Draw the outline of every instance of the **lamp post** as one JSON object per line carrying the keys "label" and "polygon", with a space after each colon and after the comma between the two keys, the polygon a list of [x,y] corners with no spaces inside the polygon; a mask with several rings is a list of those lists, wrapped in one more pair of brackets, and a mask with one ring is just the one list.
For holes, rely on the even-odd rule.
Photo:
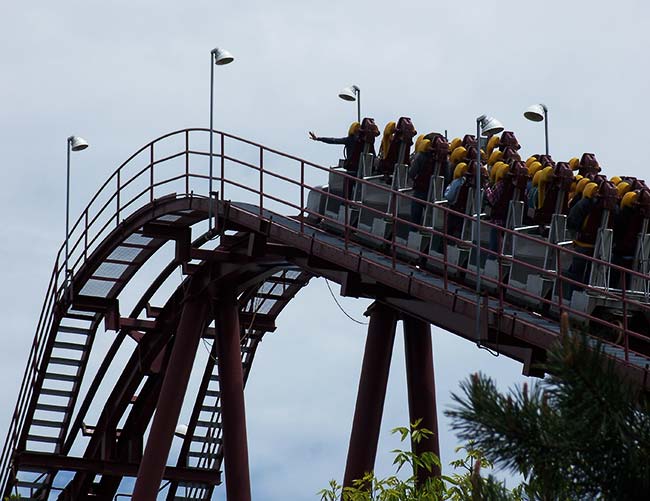
{"label": "lamp post", "polygon": [[66,227],[65,250],[65,280],[66,290],[70,282],[69,257],[69,222],[70,188],[70,155],[71,151],[81,151],[85,149],[89,146],[88,142],[84,139],[78,136],[69,136],[67,139],[67,161],[66,184]]}
{"label": "lamp post", "polygon": [[481,236],[481,219],[480,219],[482,204],[481,179],[481,157],[480,138],[482,134],[488,137],[503,131],[504,127],[500,122],[492,117],[481,115],[476,120],[477,158],[477,163],[475,171],[475,199],[476,221],[476,294],[476,331],[477,341],[479,340],[480,328],[480,307],[481,273],[480,268],[481,258],[480,246]]}
{"label": "lamp post", "polygon": [[537,122],[544,121],[545,129],[545,151],[546,155],[549,155],[548,128],[548,109],[546,105],[541,103],[529,106],[524,113],[524,117],[530,121]]}
{"label": "lamp post", "polygon": [[210,57],[211,62],[210,65],[210,108],[209,141],[209,230],[211,231],[213,227],[212,213],[213,211],[213,153],[213,125],[214,97],[214,66],[221,66],[231,63],[235,58],[226,50],[218,48],[214,48],[211,52]]}
{"label": "lamp post", "polygon": [[353,86],[346,87],[339,92],[339,97],[346,101],[357,101],[357,121],[361,123],[361,110],[360,89],[357,85],[351,85]]}

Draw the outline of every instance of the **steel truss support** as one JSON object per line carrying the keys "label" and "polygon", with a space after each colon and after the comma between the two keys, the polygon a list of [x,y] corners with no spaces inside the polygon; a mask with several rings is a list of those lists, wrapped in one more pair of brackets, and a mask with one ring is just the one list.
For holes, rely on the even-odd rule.
{"label": "steel truss support", "polygon": [[[417,454],[421,454],[425,452],[433,452],[439,457],[440,453],[435,391],[435,387],[431,333],[429,324],[421,320],[405,315],[403,319],[407,382],[408,390],[409,414],[411,424],[421,418],[420,428],[424,428],[433,432],[433,436],[418,443],[412,443],[412,451]],[[422,469],[416,472],[418,484],[422,484],[428,477],[441,476],[440,468],[434,466],[432,473]]]}
{"label": "steel truss support", "polygon": [[166,373],[163,380],[155,414],[138,474],[132,498],[135,501],[147,501],[156,499],[165,468],[166,462],[182,405],[198,345],[206,325],[210,302],[201,296],[196,279],[190,285],[186,296]]}
{"label": "steel truss support", "polygon": [[243,372],[241,357],[239,311],[234,292],[226,296],[222,296],[215,306],[216,310],[216,328],[217,334],[215,338],[216,345],[222,408],[223,438],[223,452],[225,471],[226,496],[229,501],[251,501],[251,496],[244,395]]}
{"label": "steel truss support", "polygon": [[375,462],[387,384],[394,342],[397,317],[395,310],[381,303],[373,303],[370,308],[370,318],[355,410],[343,484],[345,487],[350,486],[354,480],[362,478],[365,473],[373,471]]}

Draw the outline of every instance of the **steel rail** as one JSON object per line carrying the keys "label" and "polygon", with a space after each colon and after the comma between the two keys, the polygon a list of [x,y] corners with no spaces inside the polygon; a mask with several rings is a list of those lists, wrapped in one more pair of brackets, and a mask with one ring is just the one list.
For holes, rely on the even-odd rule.
{"label": "steel rail", "polygon": [[[540,297],[505,282],[501,278],[495,279],[482,275],[482,279],[500,289],[498,300],[499,308],[511,303],[505,300],[502,291],[512,291],[605,327],[612,328],[624,334],[623,344],[611,344],[625,349],[625,360],[629,360],[629,337],[648,341],[646,337],[629,329],[626,316],[621,327],[589,314],[575,310],[562,299],[562,284],[572,285],[600,297],[621,302],[626,313],[632,307],[646,312],[650,311],[650,305],[640,300],[638,295],[624,289],[620,292],[587,285],[564,276],[559,265],[554,272],[546,270],[531,263],[484,248],[482,243],[465,242],[446,233],[447,219],[450,215],[464,219],[472,219],[471,215],[462,214],[442,205],[416,199],[410,195],[338,171],[337,175],[361,185],[368,185],[391,194],[394,200],[413,201],[445,213],[443,232],[436,229],[414,224],[400,217],[395,208],[386,213],[305,183],[305,167],[330,175],[331,169],[230,134],[218,131],[211,131],[220,136],[221,150],[213,155],[220,158],[223,174],[227,162],[259,173],[259,189],[220,175],[221,197],[225,201],[226,184],[259,195],[259,217],[264,209],[264,201],[269,200],[294,210],[299,210],[300,232],[304,231],[306,214],[327,220],[342,228],[347,246],[350,234],[365,235],[389,245],[392,259],[392,270],[397,273],[397,250],[404,251],[433,263],[442,264],[442,275],[448,288],[449,269],[461,269],[469,276],[475,276],[478,272],[447,262],[447,242],[462,242],[470,248],[480,249],[499,258],[499,268],[505,263],[517,265],[557,280],[561,292],[558,300]],[[203,151],[192,149],[191,139],[195,134],[204,135],[211,133],[207,128],[189,128],[171,132],[149,142],[126,159],[100,187],[72,226],[67,238],[74,243],[67,257],[73,268],[82,267],[110,227],[118,227],[121,220],[132,214],[128,211],[145,195],[149,193],[149,201],[153,201],[161,187],[185,180],[185,196],[205,198],[190,191],[190,181],[210,178],[191,171],[191,157],[207,155]],[[67,310],[64,294],[61,263],[65,247],[63,242],[56,255],[55,263],[40,314],[16,404],[0,459],[0,480],[4,481],[11,451],[21,433],[25,421],[24,411],[31,398],[38,370],[42,363],[46,337],[53,325],[55,308]],[[304,194],[306,189],[345,203],[346,211],[349,207],[362,208],[390,220],[395,228],[400,223],[430,236],[443,236],[443,258],[429,255],[396,241],[394,234],[389,240],[350,225],[348,219],[344,223],[307,209]],[[569,258],[576,256],[620,274],[623,285],[633,277],[647,282],[650,278],[643,274],[606,261],[583,255],[571,249],[547,242],[537,237],[498,226],[486,220],[485,227],[496,228],[502,238],[508,236],[528,241],[554,252],[560,265],[560,255]],[[264,177],[288,182],[300,188],[300,204],[294,203],[264,191]],[[265,153],[300,163],[300,180],[295,180],[264,165]],[[225,140],[259,148],[259,165],[243,161],[225,153]],[[154,168],[185,157],[182,174],[155,179]],[[184,148],[177,152],[156,158],[158,144],[177,136],[184,140]],[[125,190],[141,178],[148,178],[147,187],[127,199]],[[150,153],[144,167],[136,167],[142,153]],[[135,173],[126,172],[135,166]],[[104,196],[109,197],[105,203],[101,201]]]}

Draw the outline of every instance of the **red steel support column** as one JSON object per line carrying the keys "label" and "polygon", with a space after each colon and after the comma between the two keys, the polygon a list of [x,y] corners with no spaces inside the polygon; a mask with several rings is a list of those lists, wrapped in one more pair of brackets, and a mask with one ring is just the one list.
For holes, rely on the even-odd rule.
{"label": "red steel support column", "polygon": [[[429,323],[405,315],[403,320],[405,347],[406,369],[410,422],[412,423],[421,418],[420,428],[426,428],[434,433],[430,438],[422,441],[418,444],[412,444],[412,451],[418,454],[425,452],[433,452],[439,457],[440,453],[436,404],[432,343]],[[434,466],[432,473],[425,471],[417,471],[418,483],[423,483],[428,477],[440,476],[441,472],[439,468]]]}
{"label": "red steel support column", "polygon": [[226,496],[229,501],[251,501],[251,496],[244,397],[243,374],[241,359],[239,310],[234,294],[220,300],[216,305],[217,316],[216,333],[216,342],[222,410],[224,463],[225,469]]}
{"label": "red steel support column", "polygon": [[[185,394],[199,341],[204,330],[209,308],[209,301],[200,295],[191,293],[186,298],[181,315],[167,369],[163,381],[146,447],[140,465],[132,499],[136,501],[150,501],[156,499],[164,471],[171,444]],[[194,288],[190,284],[190,291]]]}
{"label": "red steel support column", "polygon": [[374,303],[370,308],[370,318],[355,410],[343,484],[346,487],[352,485],[353,480],[362,478],[365,473],[373,471],[375,462],[386,390],[395,335],[396,323],[396,315],[394,309],[379,303]]}

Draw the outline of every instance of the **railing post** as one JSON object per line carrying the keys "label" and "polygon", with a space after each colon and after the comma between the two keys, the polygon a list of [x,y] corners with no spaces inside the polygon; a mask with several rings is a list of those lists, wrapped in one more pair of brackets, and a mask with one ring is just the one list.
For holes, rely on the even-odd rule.
{"label": "railing post", "polygon": [[396,241],[397,223],[396,219],[397,217],[397,209],[398,205],[397,198],[399,196],[399,192],[394,192],[393,200],[392,213],[392,233],[391,237],[392,257],[392,266],[394,270],[396,267],[396,249],[395,245]]}
{"label": "railing post", "polygon": [[154,163],[154,145],[153,142],[150,146],[150,202],[153,202],[154,198]]}
{"label": "railing post", "polygon": [[621,282],[622,286],[622,292],[623,314],[623,324],[624,346],[625,360],[629,362],[629,350],[628,327],[628,313],[626,293],[626,276],[627,274],[624,270],[621,274],[620,270],[619,272],[622,276]]}
{"label": "railing post", "polygon": [[264,215],[263,214],[264,184],[263,186],[264,167],[263,148],[261,145],[259,148],[259,160],[260,164],[259,173],[259,198],[260,196],[259,206],[260,216]]}
{"label": "railing post", "polygon": [[[221,170],[220,178],[221,190],[220,188],[221,196],[221,201],[225,200],[225,158],[224,149],[225,145],[224,134],[220,132],[220,148],[221,160],[220,164]],[[213,195],[209,194],[210,198]]]}
{"label": "railing post", "polygon": [[300,187],[300,204],[301,210],[300,225],[300,229],[301,233],[304,232],[304,215],[305,211],[304,200],[304,167],[305,169],[304,161],[301,161]]}
{"label": "railing post", "polygon": [[344,203],[345,205],[344,234],[345,236],[344,243],[346,251],[348,250],[349,236],[349,195],[348,197],[349,189],[349,178],[345,177],[344,180],[344,193],[345,199]]}
{"label": "railing post", "polygon": [[120,168],[117,172],[116,179],[117,184],[116,199],[117,208],[116,213],[116,226],[120,225],[119,224],[120,208],[120,203],[121,181],[121,170]]}
{"label": "railing post", "polygon": [[189,138],[189,132],[187,129],[185,132],[185,194],[189,196]]}
{"label": "railing post", "polygon": [[56,299],[58,292],[58,277],[60,272],[59,265],[59,260],[60,252],[56,257],[54,275],[54,295]]}
{"label": "railing post", "polygon": [[447,210],[444,210],[443,231],[443,278],[445,290],[448,290],[448,235],[449,237],[448,228],[448,218],[449,214]]}
{"label": "railing post", "polygon": [[[88,251],[88,233],[89,229],[88,222],[88,208],[86,208],[84,212],[84,260],[87,261],[88,257],[87,253]],[[118,214],[119,212],[119,207],[118,209]]]}
{"label": "railing post", "polygon": [[556,271],[555,271],[557,279],[558,293],[558,306],[560,315],[562,314],[563,304],[563,290],[564,284],[562,278],[561,269],[561,265],[560,248],[558,245],[555,250],[556,250]]}
{"label": "railing post", "polygon": [[[497,256],[498,262],[498,276],[497,285],[499,293],[499,308],[502,313],[504,306],[504,288],[508,286],[503,282],[503,245],[508,237],[505,233],[505,231],[498,227],[497,232],[497,246],[498,252]],[[510,238],[514,238],[514,236],[510,235]],[[512,268],[512,260],[510,265]]]}

